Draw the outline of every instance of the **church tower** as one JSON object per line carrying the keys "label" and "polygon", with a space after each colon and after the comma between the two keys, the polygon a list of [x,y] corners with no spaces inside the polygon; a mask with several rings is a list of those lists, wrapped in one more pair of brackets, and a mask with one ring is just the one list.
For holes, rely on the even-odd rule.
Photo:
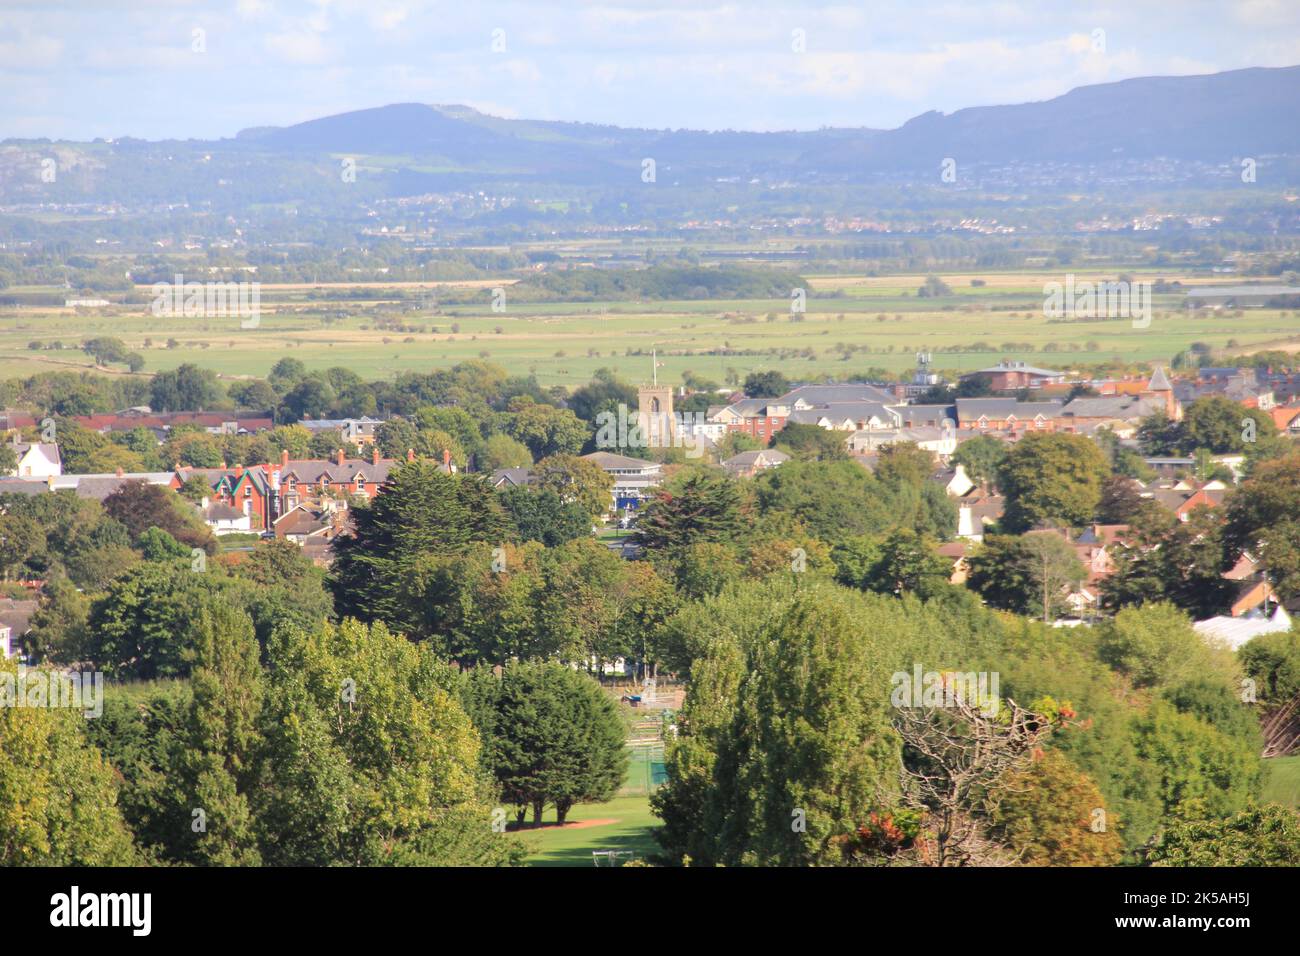
{"label": "church tower", "polygon": [[671,386],[659,385],[657,381],[657,355],[652,354],[652,384],[638,387],[638,402],[637,425],[648,447],[672,447],[675,435],[675,420],[673,404],[673,390]]}
{"label": "church tower", "polygon": [[1164,400],[1166,415],[1171,421],[1178,421],[1182,419],[1182,408],[1175,395],[1171,384],[1163,368],[1157,367],[1147,386],[1146,393]]}

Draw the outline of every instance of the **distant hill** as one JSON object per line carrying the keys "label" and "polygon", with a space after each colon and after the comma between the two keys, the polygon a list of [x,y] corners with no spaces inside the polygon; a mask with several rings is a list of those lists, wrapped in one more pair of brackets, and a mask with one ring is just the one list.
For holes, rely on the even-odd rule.
{"label": "distant hill", "polygon": [[[465,106],[404,103],[342,113],[287,126],[246,129],[232,139],[151,142],[129,138],[89,143],[7,140],[0,144],[0,202],[122,202],[131,206],[183,202],[224,213],[303,201],[316,210],[357,211],[359,202],[436,192],[473,192],[521,183],[542,197],[548,185],[586,205],[592,218],[715,217],[742,201],[787,202],[786,214],[801,214],[809,206],[792,188],[906,182],[937,187],[939,164],[951,156],[961,169],[984,166],[1071,164],[1083,179],[1103,189],[1134,181],[1131,169],[1118,178],[1109,172],[1112,161],[1161,157],[1201,164],[1187,179],[1155,170],[1148,179],[1167,188],[1224,186],[1226,168],[1243,158],[1288,154],[1269,168],[1273,183],[1300,183],[1300,67],[1242,70],[1204,76],[1142,78],[1079,88],[1048,101],[925,113],[892,130],[850,128],[771,132],[664,130],[494,117]],[[688,197],[642,188],[642,163],[653,158],[659,184],[696,188],[700,196]],[[362,171],[352,189],[339,190],[339,156],[353,157]],[[1002,184],[1067,182],[1055,172],[1033,178],[994,169]],[[51,155],[58,156],[58,182],[44,183],[34,171]],[[498,211],[502,225],[536,213],[517,207]],[[730,197],[709,205],[725,189]]]}
{"label": "distant hill", "polygon": [[1015,105],[966,108],[949,115],[931,111],[864,143],[849,143],[816,159],[829,168],[861,163],[880,169],[903,169],[936,164],[946,156],[964,162],[1095,162],[1118,158],[1166,157],[1227,162],[1231,157],[1300,152],[1300,66],[1282,68],[1256,68],[1200,76],[1136,78],[1113,83],[1082,87],[1047,101]]}
{"label": "distant hill", "polygon": [[637,149],[661,162],[735,167],[739,150],[753,167],[787,163],[808,172],[863,167],[878,170],[930,169],[947,156],[964,163],[1052,162],[1098,162],[1119,158],[1166,157],[1226,162],[1234,157],[1300,152],[1300,67],[1248,69],[1201,76],[1139,78],[1079,88],[1044,102],[965,108],[950,115],[927,111],[894,130],[830,129],[811,132],[659,131],[587,124],[493,118],[467,107],[400,104],[340,114],[287,127],[241,131],[237,141],[287,151],[437,156],[468,163],[481,163],[487,155],[512,152],[511,165],[575,162],[584,167],[626,163]]}
{"label": "distant hill", "polygon": [[346,153],[446,160],[460,166],[537,174],[560,171],[594,173],[637,165],[647,155],[666,165],[734,169],[740,155],[749,169],[794,162],[819,143],[831,143],[847,137],[856,142],[867,142],[876,130],[831,130],[815,132],[662,131],[570,122],[504,119],[487,115],[466,106],[399,104],[344,113],[282,128],[260,128],[242,131],[235,137],[238,143],[267,149],[297,153]]}

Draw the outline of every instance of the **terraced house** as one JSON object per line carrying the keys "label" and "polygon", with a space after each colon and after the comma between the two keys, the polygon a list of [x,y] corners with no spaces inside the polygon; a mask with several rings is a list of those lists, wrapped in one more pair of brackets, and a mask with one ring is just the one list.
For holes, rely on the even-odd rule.
{"label": "terraced house", "polygon": [[249,517],[252,531],[269,531],[281,516],[302,505],[316,506],[327,500],[346,499],[350,497],[372,499],[401,460],[397,459],[381,459],[376,449],[369,459],[345,457],[340,450],[332,459],[313,459],[291,460],[285,451],[279,463],[221,469],[178,469],[172,480],[172,486],[179,489],[196,475],[209,483],[214,500],[223,502]]}

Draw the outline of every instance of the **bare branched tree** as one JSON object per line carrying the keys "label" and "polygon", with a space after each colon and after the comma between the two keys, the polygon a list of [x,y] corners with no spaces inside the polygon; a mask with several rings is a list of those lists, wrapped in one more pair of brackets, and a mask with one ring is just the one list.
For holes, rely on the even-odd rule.
{"label": "bare branched tree", "polygon": [[934,866],[1007,865],[1016,862],[1013,852],[987,835],[984,822],[995,798],[995,787],[1006,773],[1023,770],[1052,728],[1051,719],[1006,700],[995,714],[988,714],[975,701],[958,699],[943,707],[900,708],[893,722],[904,743],[903,800],[907,806],[925,811],[934,842],[923,859]]}

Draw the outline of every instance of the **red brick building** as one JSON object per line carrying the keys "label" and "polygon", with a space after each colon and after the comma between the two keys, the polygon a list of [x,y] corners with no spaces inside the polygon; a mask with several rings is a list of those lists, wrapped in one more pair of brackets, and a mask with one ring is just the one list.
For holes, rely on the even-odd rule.
{"label": "red brick building", "polygon": [[179,489],[193,477],[200,477],[209,484],[214,499],[222,501],[249,515],[254,530],[270,530],[279,517],[302,505],[318,505],[323,499],[352,497],[372,499],[401,460],[381,459],[376,449],[370,459],[348,458],[340,451],[331,459],[290,460],[286,450],[278,463],[222,469],[179,469],[173,477],[172,487]]}

